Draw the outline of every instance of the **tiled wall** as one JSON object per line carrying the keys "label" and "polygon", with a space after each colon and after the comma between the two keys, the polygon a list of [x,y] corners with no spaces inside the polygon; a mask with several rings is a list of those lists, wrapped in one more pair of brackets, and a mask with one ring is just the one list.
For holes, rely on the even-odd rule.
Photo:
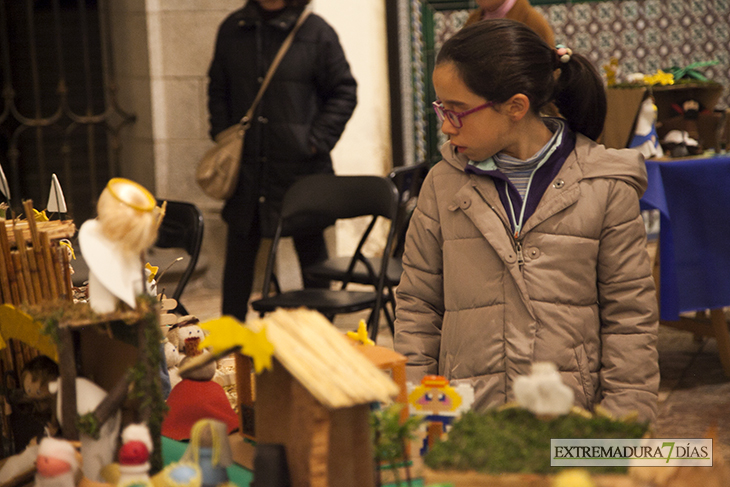
{"label": "tiled wall", "polygon": [[[730,56],[728,52],[730,45],[730,0],[612,0],[600,2],[570,3],[536,6],[553,28],[557,43],[562,43],[583,54],[587,54],[599,69],[613,57],[618,58],[623,73],[641,72],[648,73],[675,65],[682,66],[699,61],[717,60],[720,64],[701,69],[706,76],[726,86],[725,94],[719,105],[730,106]],[[446,38],[463,25],[468,11],[456,10],[437,12],[434,16],[436,35],[436,48]]]}

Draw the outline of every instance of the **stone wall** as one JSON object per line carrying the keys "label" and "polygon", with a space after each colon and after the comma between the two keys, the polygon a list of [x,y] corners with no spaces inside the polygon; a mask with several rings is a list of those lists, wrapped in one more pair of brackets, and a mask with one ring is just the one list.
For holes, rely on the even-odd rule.
{"label": "stone wall", "polygon": [[[207,71],[212,55],[218,25],[229,13],[243,5],[242,0],[113,0],[110,4],[115,65],[122,106],[137,115],[137,122],[123,134],[122,174],[141,183],[161,198],[191,201],[204,211],[206,229],[200,266],[207,270],[204,281],[208,287],[219,287],[225,249],[225,226],[220,217],[221,204],[205,196],[195,184],[194,173],[197,161],[212,144],[208,136],[207,91]],[[358,106],[333,154],[336,172],[340,174],[386,174],[391,167],[384,0],[361,3],[353,0],[313,0],[313,10],[326,19],[338,33],[358,84]],[[338,232],[337,240],[346,246],[351,239],[347,231]],[[353,16],[351,8],[343,8],[343,2],[351,2],[358,14]]]}

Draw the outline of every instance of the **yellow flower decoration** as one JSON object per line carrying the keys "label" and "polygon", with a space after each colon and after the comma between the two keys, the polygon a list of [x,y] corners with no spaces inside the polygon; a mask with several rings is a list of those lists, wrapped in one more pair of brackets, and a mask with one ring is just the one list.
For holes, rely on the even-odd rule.
{"label": "yellow flower decoration", "polygon": [[674,75],[671,73],[666,73],[660,69],[653,75],[645,75],[644,80],[645,84],[650,85],[654,85],[658,84],[663,86],[668,85],[674,85]]}
{"label": "yellow flower decoration", "polygon": [[40,212],[38,210],[34,209],[33,210],[33,216],[35,221],[38,222],[45,222],[49,221],[49,220],[46,214],[46,211],[44,210]]}
{"label": "yellow flower decoration", "polygon": [[145,265],[145,269],[150,271],[150,275],[147,278],[147,282],[150,283],[153,281],[156,276],[159,269],[159,266],[152,266],[148,261]]}
{"label": "yellow flower decoration", "polygon": [[351,331],[347,332],[347,337],[352,339],[365,345],[375,345],[375,342],[369,338],[365,321],[361,319],[359,323],[357,331]]}
{"label": "yellow flower decoration", "polygon": [[267,338],[264,324],[259,332],[255,332],[250,329],[231,316],[223,316],[216,319],[210,320],[199,325],[203,329],[210,333],[199,343],[199,348],[210,348],[212,354],[218,354],[237,346],[241,346],[241,353],[252,358],[256,374],[260,373],[265,369],[272,369],[271,358],[274,352],[274,348]]}

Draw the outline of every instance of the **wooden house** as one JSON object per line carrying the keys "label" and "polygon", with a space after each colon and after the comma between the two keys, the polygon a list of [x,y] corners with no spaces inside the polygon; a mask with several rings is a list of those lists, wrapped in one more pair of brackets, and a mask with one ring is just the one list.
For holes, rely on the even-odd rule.
{"label": "wooden house", "polygon": [[274,347],[273,368],[264,372],[256,377],[255,419],[256,441],[260,444],[268,443],[283,444],[285,448],[292,486],[374,486],[374,468],[369,429],[370,403],[388,401],[399,394],[399,388],[389,377],[349,343],[347,338],[319,313],[303,309],[295,310],[277,310],[266,318],[249,326],[265,325],[267,337]]}

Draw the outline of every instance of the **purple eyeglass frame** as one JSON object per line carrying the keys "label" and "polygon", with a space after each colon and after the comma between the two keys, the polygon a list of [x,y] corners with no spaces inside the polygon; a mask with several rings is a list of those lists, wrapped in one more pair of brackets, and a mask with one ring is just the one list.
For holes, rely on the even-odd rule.
{"label": "purple eyeglass frame", "polygon": [[461,118],[478,111],[493,106],[496,102],[490,101],[471,109],[458,113],[444,108],[442,103],[439,99],[431,103],[437,116],[442,123],[447,117],[451,124],[456,128],[461,128],[463,125]]}

